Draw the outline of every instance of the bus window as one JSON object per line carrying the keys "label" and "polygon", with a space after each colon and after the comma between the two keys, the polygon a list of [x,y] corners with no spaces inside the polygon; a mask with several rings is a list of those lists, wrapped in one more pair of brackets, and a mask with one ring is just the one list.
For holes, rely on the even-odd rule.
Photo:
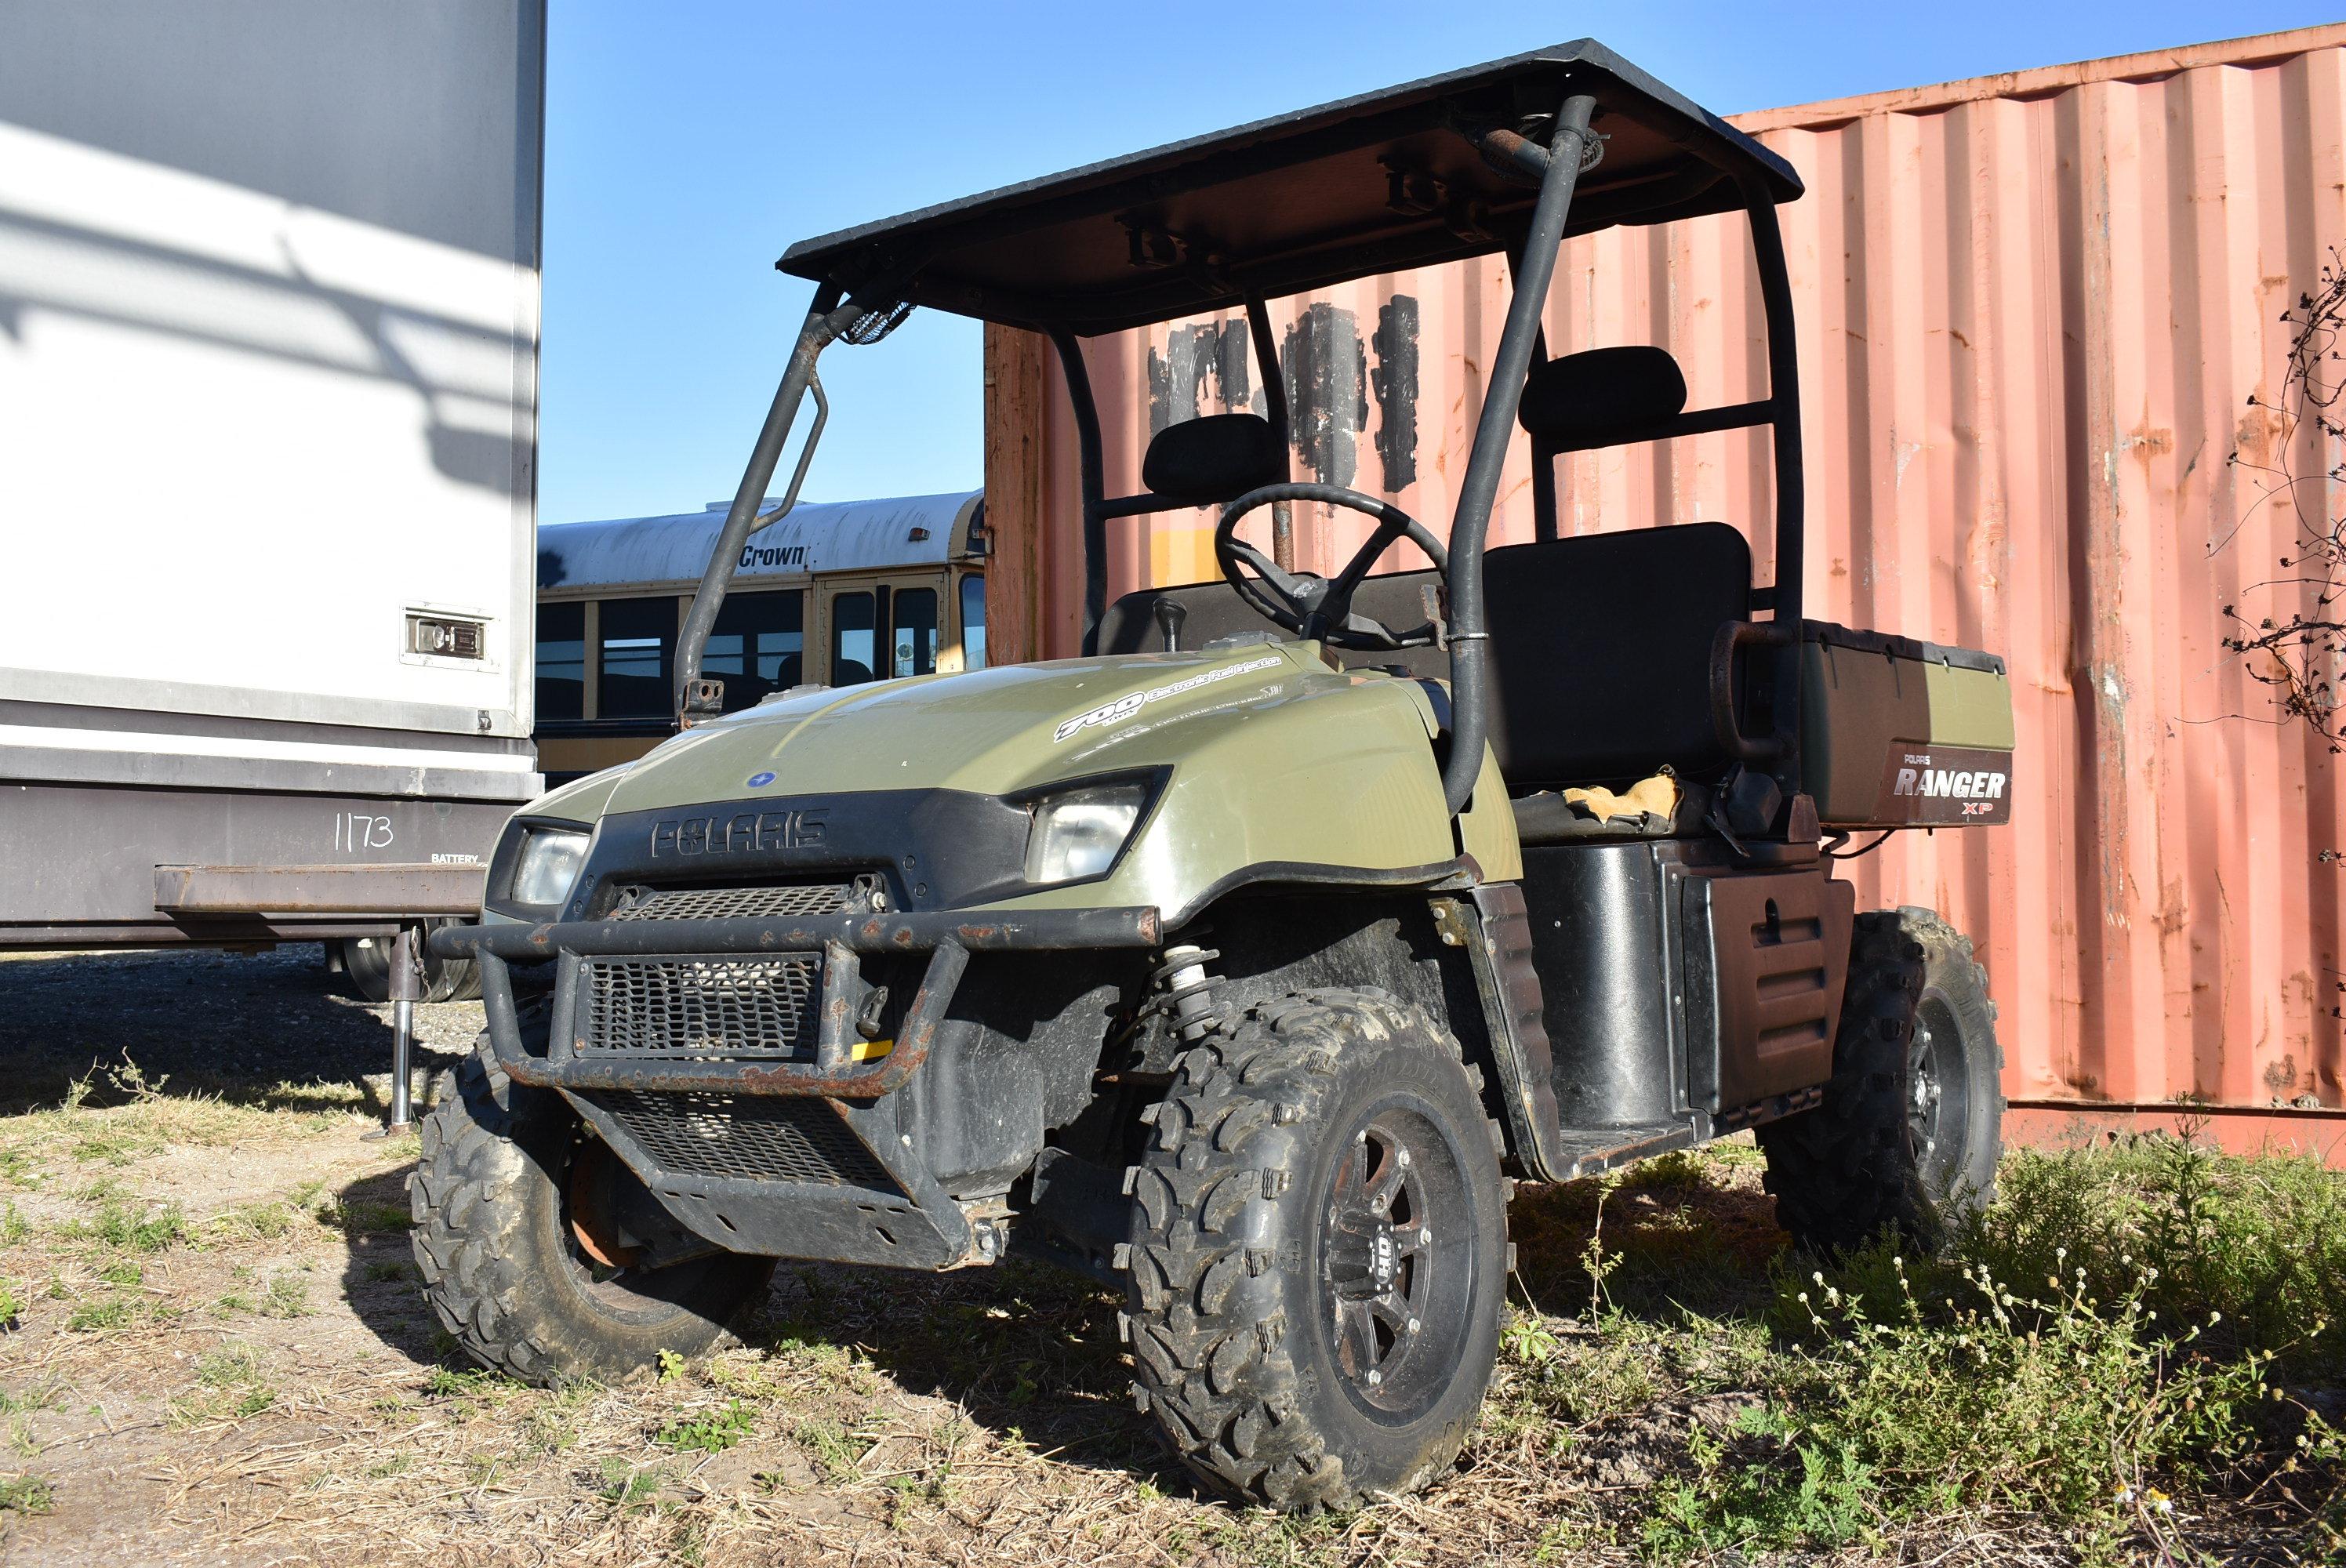
{"label": "bus window", "polygon": [[536,648],[536,712],[538,719],[577,719],[583,718],[585,687],[585,604],[575,601],[540,605],[537,616]]}
{"label": "bus window", "polygon": [[603,718],[661,717],[673,711],[672,664],[678,630],[678,600],[670,597],[604,600],[600,606],[598,714]]}
{"label": "bus window", "polygon": [[971,574],[962,576],[959,586],[964,670],[974,671],[985,667],[986,657],[984,580],[981,575]]}
{"label": "bus window", "polygon": [[934,673],[938,637],[937,596],[934,589],[901,589],[892,596],[892,675],[899,677]]}
{"label": "bus window", "polygon": [[874,677],[874,595],[868,591],[840,593],[831,598],[831,685],[838,687],[871,682]]}
{"label": "bus window", "polygon": [[703,673],[725,679],[723,710],[729,712],[752,705],[765,696],[802,683],[802,595],[795,590],[729,594],[721,606],[704,654]]}

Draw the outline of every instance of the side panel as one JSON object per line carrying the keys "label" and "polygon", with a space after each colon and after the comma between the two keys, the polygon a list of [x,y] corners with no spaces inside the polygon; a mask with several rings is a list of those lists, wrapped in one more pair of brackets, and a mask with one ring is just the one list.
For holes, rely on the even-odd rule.
{"label": "side panel", "polygon": [[1680,901],[1690,1075],[1689,1098],[1697,1107],[1717,1114],[1823,1084],[1831,1074],[1834,1037],[1851,950],[1854,909],[1854,889],[1812,867],[1779,873],[1688,876],[1680,888]]}
{"label": "side panel", "polygon": [[[0,413],[11,455],[1,470],[0,698],[518,738],[529,733],[544,20],[537,0],[431,0],[360,7],[273,0],[192,7],[165,0],[78,0],[71,5],[7,5],[0,76]],[[479,625],[478,657],[412,652],[408,616],[417,611]],[[526,768],[495,793],[523,798]]]}
{"label": "side panel", "polygon": [[264,940],[388,928],[390,921],[315,916],[294,919],[170,916],[155,910],[158,864],[228,865],[483,865],[509,809],[504,804],[252,790],[220,793],[96,786],[10,783],[0,799],[0,948]]}
{"label": "side panel", "polygon": [[192,7],[168,0],[0,4],[0,945],[215,938],[154,909],[155,865],[486,859],[505,813],[541,787],[530,745],[544,14],[541,0],[421,0],[359,6],[265,0]]}

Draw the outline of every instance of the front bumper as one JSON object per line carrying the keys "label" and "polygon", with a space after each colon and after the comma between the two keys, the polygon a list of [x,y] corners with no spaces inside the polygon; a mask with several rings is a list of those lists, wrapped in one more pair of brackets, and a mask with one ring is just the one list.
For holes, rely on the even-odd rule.
{"label": "front bumper", "polygon": [[[1159,942],[1158,912],[1152,906],[982,915],[955,911],[876,916],[850,914],[781,921],[751,918],[460,926],[434,932],[430,950],[444,957],[478,959],[490,1041],[503,1069],[517,1082],[545,1087],[721,1092],[865,1099],[899,1088],[924,1060],[971,952],[1152,948]],[[589,1057],[580,1002],[587,959],[670,955],[681,958],[764,957],[795,953],[822,956],[822,1001],[812,1063]],[[852,1061],[858,961],[864,955],[918,954],[931,954],[923,980],[891,1054],[867,1065]],[[512,962],[557,962],[548,1051],[541,1057],[525,1050],[512,984]]]}
{"label": "front bumper", "polygon": [[[478,959],[490,1042],[499,1064],[515,1082],[559,1091],[676,1219],[714,1247],[781,1257],[935,1269],[999,1257],[1005,1238],[994,1219],[974,1219],[939,1182],[902,1108],[903,1089],[929,1056],[973,954],[1149,949],[1159,942],[1158,911],[1145,906],[984,916],[964,911],[829,915],[808,919],[634,920],[446,928],[430,937],[434,952]],[[635,1054],[596,1037],[589,991],[598,962],[667,958],[682,977],[792,962],[821,980],[808,1000],[813,1044],[785,1060],[738,1051],[740,1041],[668,1039]],[[919,960],[919,986],[897,1019],[892,1047],[875,1062],[856,1062],[858,1009],[872,992],[862,974],[864,960]],[[551,961],[557,966],[542,1050],[532,1051],[515,996],[511,964]]]}

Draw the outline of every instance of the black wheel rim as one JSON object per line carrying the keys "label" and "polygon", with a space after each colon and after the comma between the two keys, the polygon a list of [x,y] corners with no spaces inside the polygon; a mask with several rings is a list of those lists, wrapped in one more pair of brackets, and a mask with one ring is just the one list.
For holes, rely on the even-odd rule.
{"label": "black wheel rim", "polygon": [[1926,990],[1919,1007],[1909,1051],[1906,1112],[1911,1147],[1917,1168],[1943,1183],[1961,1165],[1969,1119],[1968,1074],[1964,1071],[1964,1042],[1952,1005],[1941,993]]}
{"label": "black wheel rim", "polygon": [[1464,1350],[1474,1285],[1473,1215],[1457,1152],[1436,1123],[1417,1107],[1388,1105],[1366,1115],[1345,1141],[1321,1207],[1321,1317],[1337,1374],[1355,1401],[1389,1419],[1409,1420],[1440,1398]]}

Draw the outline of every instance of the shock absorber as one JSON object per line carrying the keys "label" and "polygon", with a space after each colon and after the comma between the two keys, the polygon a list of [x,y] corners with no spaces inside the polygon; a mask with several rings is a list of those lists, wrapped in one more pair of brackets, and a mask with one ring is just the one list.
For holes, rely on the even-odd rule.
{"label": "shock absorber", "polygon": [[1220,1026],[1224,1019],[1215,1004],[1214,989],[1219,978],[1209,972],[1205,965],[1220,956],[1219,950],[1199,944],[1212,933],[1209,926],[1195,922],[1185,932],[1185,941],[1165,947],[1149,980],[1162,993],[1151,1003],[1151,1011],[1169,1011],[1175,1030],[1186,1044],[1195,1044]]}

